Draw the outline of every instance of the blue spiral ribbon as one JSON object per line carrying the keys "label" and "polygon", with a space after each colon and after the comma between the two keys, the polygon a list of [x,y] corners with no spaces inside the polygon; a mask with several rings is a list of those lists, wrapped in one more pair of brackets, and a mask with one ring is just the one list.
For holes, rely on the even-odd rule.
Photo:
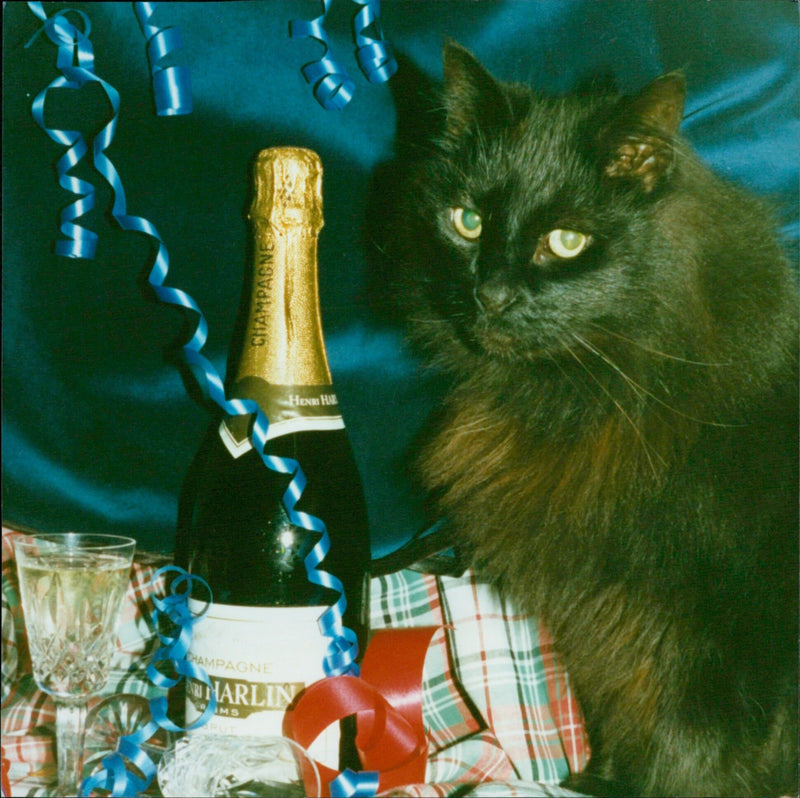
{"label": "blue spiral ribbon", "polygon": [[[69,148],[56,163],[59,185],[79,197],[61,211],[60,229],[65,238],[55,242],[54,250],[57,255],[66,257],[92,259],[96,251],[98,235],[75,222],[95,207],[95,195],[93,186],[88,182],[70,175],[69,171],[79,163],[88,151],[85,140],[79,131],[63,130],[47,127],[44,121],[45,100],[50,90],[60,88],[79,89],[89,80],[94,80],[93,67],[93,55],[89,38],[91,27],[88,17],[80,11],[72,11],[83,20],[83,30],[76,27],[65,17],[67,10],[48,19],[40,1],[28,4],[33,13],[45,22],[43,29],[52,42],[57,45],[57,68],[63,72],[37,95],[32,104],[32,114],[36,122],[52,140]],[[39,34],[25,45],[30,46]]]}
{"label": "blue spiral ribbon", "polygon": [[[322,14],[313,20],[290,20],[290,38],[313,38],[320,42],[325,49],[321,58],[302,67],[301,72],[308,83],[312,86],[314,96],[325,110],[341,110],[351,101],[355,88],[355,84],[341,63],[329,56],[330,44],[324,23],[333,0],[322,0]],[[361,7],[354,17],[353,29],[357,61],[368,81],[374,84],[385,82],[398,70],[389,42],[368,35],[366,31],[371,27],[375,32],[379,32],[380,0],[353,0]]]}
{"label": "blue spiral ribbon", "polygon": [[[111,186],[113,194],[112,216],[124,230],[142,233],[152,238],[157,244],[157,252],[148,280],[159,301],[191,311],[197,315],[196,328],[190,339],[183,346],[184,358],[210,397],[226,414],[233,415],[256,414],[251,439],[256,450],[269,469],[293,477],[282,499],[291,523],[307,530],[319,533],[321,537],[304,561],[309,581],[339,593],[339,598],[319,619],[321,633],[331,639],[323,664],[326,675],[358,675],[356,660],[358,649],[355,632],[343,626],[342,617],[346,607],[343,585],[339,579],[318,568],[330,549],[330,538],[325,524],[319,519],[295,508],[306,486],[306,477],[297,460],[269,455],[264,452],[269,424],[267,417],[254,400],[226,399],[223,381],[213,364],[200,352],[207,338],[207,322],[197,303],[185,291],[164,285],[169,267],[169,256],[165,245],[154,225],[146,219],[128,214],[124,189],[120,177],[104,150],[112,143],[116,128],[120,104],[118,92],[93,72],[93,60],[90,40],[65,21],[57,25],[48,18],[45,29],[64,30],[65,24],[75,32],[68,39],[75,42],[78,63],[89,65],[74,68],[78,80],[98,82],[106,93],[113,112],[111,120],[97,135],[93,143],[93,161],[96,169]],[[59,12],[52,20],[62,17],[63,12]]]}
{"label": "blue spiral ribbon", "polygon": [[366,30],[373,26],[373,30],[380,35],[379,25],[380,9],[378,0],[354,0],[361,8],[354,17],[354,39],[357,47],[356,55],[360,68],[369,82],[374,84],[386,82],[396,73],[398,66],[389,43],[381,39],[376,39],[366,34]]}
{"label": "blue spiral ribbon", "polygon": [[325,110],[339,110],[345,107],[352,98],[355,87],[344,66],[329,56],[330,43],[323,25],[333,0],[322,0],[322,14],[313,20],[290,20],[290,38],[314,38],[324,46],[323,55],[317,60],[303,66],[301,72],[306,81],[312,86],[314,96]]}
{"label": "blue spiral ribbon", "polygon": [[[120,738],[116,751],[101,760],[102,768],[84,781],[80,793],[85,796],[97,789],[109,790],[113,796],[138,795],[147,788],[156,774],[158,768],[142,746],[161,728],[173,732],[193,731],[208,722],[216,710],[217,700],[211,681],[203,668],[192,663],[187,659],[194,625],[202,619],[212,600],[211,590],[204,580],[176,566],[165,566],[154,573],[150,583],[153,588],[160,576],[170,573],[177,574],[170,584],[170,594],[163,598],[153,597],[155,607],[153,620],[161,645],[146,668],[148,677],[155,686],[168,689],[178,684],[182,678],[191,678],[209,687],[210,700],[200,717],[189,727],[178,726],[167,716],[168,700],[164,695],[150,699],[151,719],[136,731]],[[207,605],[201,613],[192,614],[188,602],[194,583],[202,585],[208,595]],[[155,664],[167,662],[177,677],[166,676]],[[173,626],[169,633],[162,631],[161,615],[167,617]],[[125,764],[126,759],[136,767],[142,776],[135,775]]]}
{"label": "blue spiral ribbon", "polygon": [[347,768],[329,784],[330,798],[369,798],[377,793],[379,786],[379,773],[375,771],[356,772],[351,769]]}
{"label": "blue spiral ribbon", "polygon": [[150,67],[156,113],[160,116],[184,115],[193,112],[190,76],[188,68],[184,66],[163,66],[162,61],[175,50],[183,48],[183,41],[180,29],[173,27],[160,28],[150,22],[158,3],[146,2],[135,2],[134,10],[147,43],[147,54]]}
{"label": "blue spiral ribbon", "polygon": [[[113,87],[94,73],[94,59],[88,35],[90,28],[88,18],[79,12],[86,26],[82,32],[69,23],[62,10],[48,19],[40,3],[30,3],[29,8],[46,23],[44,28],[51,40],[59,46],[58,64],[65,76],[51,83],[48,89],[57,86],[76,87],[93,80],[102,87],[112,108],[112,117],[94,139],[92,149],[94,166],[111,187],[113,195],[112,215],[123,230],[147,234],[158,246],[148,280],[158,300],[197,314],[195,332],[183,346],[183,354],[195,377],[214,402],[229,415],[256,414],[251,439],[266,466],[276,472],[290,476],[290,482],[282,499],[290,521],[301,528],[318,533],[320,538],[304,561],[308,579],[313,583],[335,591],[339,597],[321,616],[318,622],[321,633],[330,640],[322,663],[327,676],[358,675],[358,645],[355,633],[343,624],[343,615],[347,606],[343,585],[339,579],[319,567],[330,549],[330,538],[324,521],[295,508],[306,486],[306,477],[297,460],[265,454],[269,420],[254,400],[226,399],[223,381],[213,365],[201,352],[207,338],[207,322],[196,302],[185,291],[164,285],[169,267],[168,251],[154,225],[146,219],[128,214],[124,189],[120,177],[104,150],[113,142],[120,107],[119,94]],[[152,735],[155,726],[147,725],[120,743],[119,754],[125,754],[143,773],[152,775],[152,763],[141,748],[141,743]],[[133,773],[126,777],[124,765],[112,755],[102,775],[116,796],[134,785]],[[42,110],[47,89],[34,101],[34,115],[44,130],[56,140],[76,148],[74,137],[60,136],[64,131],[51,131],[44,126]],[[186,659],[171,657],[176,671],[183,676],[198,676]],[[166,717],[164,702],[153,705],[154,722],[171,723]],[[191,627],[188,616],[181,616],[175,604],[163,610],[183,620],[182,630]],[[325,13],[330,0],[325,0]],[[100,785],[92,782],[91,789]]]}

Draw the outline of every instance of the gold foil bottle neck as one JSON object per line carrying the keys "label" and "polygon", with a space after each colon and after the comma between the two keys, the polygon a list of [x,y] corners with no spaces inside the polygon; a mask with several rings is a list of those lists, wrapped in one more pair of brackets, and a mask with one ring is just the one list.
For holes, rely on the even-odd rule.
{"label": "gold foil bottle neck", "polygon": [[252,222],[265,221],[281,230],[289,226],[310,226],[317,234],[323,227],[322,194],[322,166],[318,154],[308,149],[293,147],[276,147],[263,150],[258,154],[254,167],[254,194],[249,213]]}
{"label": "gold foil bottle neck", "polygon": [[318,294],[317,253],[318,234],[323,225],[321,187],[322,167],[319,155],[304,148],[283,147],[263,150],[257,156],[254,171],[254,195],[249,214],[253,238],[252,289],[242,352],[238,367],[234,394],[245,399],[252,388],[245,389],[241,380],[257,380],[273,386],[326,386],[332,383],[323,336]]}

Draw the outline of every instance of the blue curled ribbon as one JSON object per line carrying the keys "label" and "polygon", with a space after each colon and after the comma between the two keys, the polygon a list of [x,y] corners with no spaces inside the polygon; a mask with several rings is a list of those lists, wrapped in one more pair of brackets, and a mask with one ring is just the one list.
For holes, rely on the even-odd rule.
{"label": "blue curled ribbon", "polygon": [[[168,702],[165,696],[151,699],[150,705],[154,723],[167,731],[180,732],[192,731],[206,724],[215,712],[217,701],[211,682],[205,670],[189,661],[187,657],[191,644],[193,628],[206,614],[213,600],[211,589],[205,580],[177,566],[169,565],[157,570],[152,577],[151,584],[155,583],[159,576],[169,573],[178,574],[170,583],[170,595],[163,598],[154,596],[155,609],[153,618],[162,646],[155,653],[147,668],[147,674],[154,685],[168,689],[178,684],[182,679],[167,676],[155,666],[157,662],[168,662],[177,675],[201,682],[210,688],[210,700],[200,717],[189,727],[178,726],[167,717]],[[193,614],[189,608],[188,601],[191,595],[193,582],[202,585],[209,595],[206,606],[199,614]],[[164,614],[176,628],[177,634],[165,634],[160,631],[159,617]],[[150,739],[148,734],[143,740]]]}
{"label": "blue curled ribbon", "polygon": [[[37,124],[51,139],[69,148],[57,162],[58,183],[65,189],[77,195],[78,199],[62,210],[60,229],[66,240],[55,241],[55,255],[76,258],[93,259],[96,253],[98,235],[74,222],[95,207],[95,193],[92,184],[68,174],[78,163],[89,151],[81,132],[48,128],[44,121],[44,107],[48,92],[55,88],[79,89],[88,82],[97,82],[102,86],[112,106],[112,119],[96,138],[93,146],[95,167],[104,156],[102,151],[112,142],[119,110],[119,94],[94,72],[94,57],[90,38],[91,24],[84,12],[68,9],[60,11],[48,18],[41,2],[29,2],[29,8],[44,24],[43,30],[54,44],[58,45],[57,66],[63,73],[38,94],[32,105],[32,115]],[[161,68],[159,62],[168,52],[183,45],[177,28],[159,29],[149,23],[155,3],[136,3],[135,8],[142,29],[148,39],[148,56],[151,63],[157,113],[170,115],[191,113],[192,107],[188,70],[184,67]],[[71,12],[77,14],[83,22],[83,31],[71,23],[65,16]],[[38,33],[25,46],[30,47]]]}
{"label": "blue curled ribbon", "polygon": [[256,415],[250,440],[267,467],[276,472],[292,476],[283,498],[284,507],[290,520],[294,525],[310,531],[318,532],[321,536],[304,561],[307,577],[312,583],[331,589],[339,594],[339,599],[321,615],[318,624],[321,634],[331,639],[323,659],[323,667],[326,675],[358,675],[359,669],[355,660],[359,652],[356,633],[343,625],[343,615],[347,605],[343,585],[340,580],[331,574],[318,568],[330,549],[330,537],[324,522],[317,517],[295,509],[308,481],[299,463],[294,459],[265,454],[269,421],[255,400],[241,399],[226,400],[223,381],[213,364],[200,352],[207,338],[207,322],[198,305],[185,291],[163,285],[168,271],[168,260],[166,250],[161,242],[148,280],[159,300],[194,312],[198,318],[194,333],[183,347],[184,358],[198,381],[202,381],[209,397],[229,415]]}
{"label": "blue curled ribbon", "polygon": [[173,51],[183,47],[183,41],[180,29],[173,27],[160,28],[150,22],[158,3],[146,2],[135,2],[134,10],[147,43],[147,55],[151,70],[152,85],[157,116],[186,115],[193,111],[189,69],[184,66],[162,66],[161,62]]}
{"label": "blue curled ribbon", "polygon": [[[320,534],[320,538],[304,561],[308,580],[337,592],[340,598],[319,617],[318,625],[322,635],[331,639],[322,661],[327,676],[360,674],[357,663],[358,645],[355,633],[343,624],[343,615],[347,605],[343,585],[339,579],[319,567],[330,549],[330,536],[322,520],[296,509],[296,505],[306,486],[306,477],[297,460],[269,455],[264,452],[270,422],[254,400],[226,399],[222,379],[211,362],[200,352],[207,338],[207,322],[197,303],[184,291],[163,285],[169,269],[168,251],[154,225],[146,219],[128,214],[124,188],[115,167],[104,151],[113,142],[120,106],[118,91],[94,73],[92,48],[88,38],[89,20],[80,11],[87,30],[79,31],[66,20],[62,10],[48,19],[40,3],[30,3],[29,7],[45,24],[45,30],[53,42],[59,45],[58,64],[65,74],[66,81],[81,85],[90,80],[99,83],[111,104],[112,118],[93,141],[93,164],[110,186],[113,194],[112,216],[124,230],[144,233],[157,243],[157,252],[147,280],[159,300],[193,312],[198,316],[194,333],[183,346],[183,354],[195,377],[214,402],[229,415],[257,414],[250,439],[269,469],[292,477],[282,500],[290,521],[297,526]],[[148,758],[139,745],[153,733],[149,724],[120,744],[119,752],[126,754],[144,772],[149,772]],[[112,754],[104,775],[117,796],[127,783],[123,767]],[[188,661],[174,658],[176,670],[182,675],[194,675]],[[40,115],[44,97],[38,98],[34,105]],[[152,710],[158,714],[163,703],[156,702]],[[67,85],[60,78],[49,87]],[[324,0],[326,13],[330,0]],[[165,721],[165,711],[159,718]]]}
{"label": "blue curled ribbon", "polygon": [[[321,537],[304,561],[308,578],[312,583],[334,590],[340,597],[318,620],[321,634],[332,639],[322,662],[326,675],[358,675],[356,660],[358,649],[355,632],[343,626],[342,617],[347,605],[341,580],[318,568],[330,549],[330,538],[325,525],[320,519],[294,509],[306,486],[306,478],[297,460],[267,455],[264,451],[270,422],[254,400],[226,399],[223,382],[215,368],[200,352],[207,338],[207,323],[201,309],[190,296],[179,289],[163,286],[169,267],[168,251],[154,225],[146,219],[128,214],[124,188],[115,167],[105,153],[105,149],[112,143],[117,123],[120,104],[118,92],[108,83],[86,68],[79,67],[81,79],[97,81],[105,91],[113,112],[111,120],[97,135],[93,143],[93,161],[96,169],[110,185],[113,193],[112,215],[124,230],[142,233],[156,240],[157,252],[148,280],[159,301],[193,311],[198,317],[195,331],[183,348],[184,357],[196,377],[207,389],[209,397],[229,415],[257,414],[251,437],[254,447],[270,470],[293,476],[283,498],[284,506],[291,522],[304,529],[319,533]],[[78,59],[91,63],[85,53],[91,54],[91,43],[85,37],[77,41]]]}
{"label": "blue curled ribbon", "polygon": [[[69,148],[56,163],[59,185],[79,197],[61,211],[60,231],[66,238],[55,242],[54,250],[57,255],[74,258],[91,259],[95,257],[98,235],[78,224],[75,221],[95,207],[94,188],[91,183],[69,175],[69,171],[78,164],[88,151],[85,140],[79,131],[61,130],[47,127],[44,121],[44,107],[47,94],[51,89],[60,88],[79,89],[89,80],[93,79],[93,54],[88,37],[91,29],[89,18],[81,11],[72,11],[83,20],[84,29],[80,30],[68,21],[65,16],[70,10],[60,12],[48,19],[40,2],[30,2],[29,9],[46,24],[43,29],[52,42],[57,45],[57,67],[63,74],[55,79],[37,95],[32,104],[32,114],[35,121],[52,140]],[[41,29],[25,46],[30,46],[40,33]]]}
{"label": "blue curled ribbon", "polygon": [[357,46],[356,55],[360,68],[369,82],[375,84],[386,82],[396,73],[398,66],[389,43],[381,39],[376,39],[363,33],[371,26],[380,36],[379,21],[380,13],[379,0],[354,0],[361,8],[354,17],[354,39]]}
{"label": "blue curled ribbon", "polygon": [[343,584],[337,577],[318,568],[330,549],[330,538],[325,524],[321,519],[296,509],[296,505],[305,489],[307,481],[304,472],[296,460],[269,455],[264,452],[269,424],[267,417],[253,400],[232,400],[226,405],[236,414],[256,412],[251,441],[269,469],[279,473],[291,474],[292,478],[283,498],[284,507],[291,522],[304,529],[320,533],[321,537],[306,557],[304,563],[309,581],[337,592],[340,598],[319,617],[318,626],[323,636],[331,638],[323,660],[323,667],[326,675],[359,675],[359,669],[355,660],[358,654],[358,644],[356,634],[343,624],[343,615],[347,605]]}
{"label": "blue curled ribbon", "polygon": [[[302,67],[301,71],[305,79],[312,87],[315,98],[327,110],[341,110],[351,101],[356,86],[345,69],[339,62],[328,56],[330,45],[327,33],[323,26],[333,0],[322,0],[322,15],[312,20],[290,20],[290,38],[313,38],[320,42],[325,48],[321,58]],[[368,35],[364,32],[371,26],[377,33],[379,28],[380,0],[353,0],[361,7],[353,19],[353,30],[358,63],[367,80],[374,84],[385,82],[398,70],[389,42]]]}
{"label": "blue curled ribbon", "polygon": [[[342,619],[346,604],[343,585],[339,579],[318,568],[330,549],[330,537],[323,521],[295,508],[306,486],[307,478],[296,460],[269,455],[264,452],[269,424],[267,417],[254,400],[226,399],[223,381],[213,365],[200,352],[207,338],[207,322],[197,303],[184,291],[163,285],[169,269],[168,252],[154,225],[147,220],[127,213],[124,188],[118,173],[104,151],[113,141],[120,105],[118,92],[109,84],[87,69],[83,69],[82,80],[96,80],[105,91],[113,111],[112,119],[97,135],[93,143],[93,160],[95,167],[113,189],[112,215],[123,229],[146,234],[157,242],[158,248],[148,280],[159,301],[193,311],[198,317],[195,331],[183,348],[184,358],[197,378],[205,384],[209,397],[229,415],[257,414],[250,440],[269,469],[293,477],[282,499],[291,523],[307,530],[319,533],[321,537],[304,561],[308,578],[315,584],[331,589],[339,594],[339,598],[319,619],[320,632],[331,639],[323,663],[326,675],[358,675],[356,660],[358,649],[355,633],[343,625]],[[77,42],[78,62],[93,63],[86,55],[91,55],[91,44],[85,36]]]}
{"label": "blue curled ribbon", "polygon": [[[198,381],[203,382],[209,397],[229,415],[256,414],[250,440],[267,467],[276,472],[292,476],[283,498],[283,503],[290,521],[301,528],[320,533],[321,537],[304,560],[307,576],[312,583],[334,590],[340,597],[318,618],[318,626],[322,635],[330,639],[323,660],[323,669],[327,676],[346,675],[359,676],[359,670],[356,660],[359,648],[355,632],[343,624],[343,617],[347,604],[343,585],[337,577],[319,568],[330,548],[330,537],[324,522],[316,517],[295,508],[306,486],[307,480],[297,460],[265,454],[265,449],[269,424],[268,418],[255,401],[235,398],[227,401],[222,380],[212,363],[200,352],[207,338],[207,321],[196,303],[185,291],[163,285],[169,268],[166,251],[161,243],[148,280],[160,301],[194,312],[198,318],[194,333],[183,347],[184,358]],[[331,784],[342,790],[337,796],[371,796],[377,792],[377,784],[372,773],[349,776],[341,774]]]}
{"label": "blue curled ribbon", "polygon": [[377,793],[379,786],[379,773],[375,771],[356,772],[348,767],[334,779],[329,785],[330,798],[369,798]]}
{"label": "blue curled ribbon", "polygon": [[[187,659],[192,637],[194,625],[202,619],[211,603],[212,595],[208,584],[200,577],[187,573],[184,569],[171,565],[158,569],[151,578],[150,586],[154,587],[159,577],[168,573],[178,574],[170,583],[170,595],[160,598],[154,595],[153,621],[161,645],[154,654],[147,668],[148,679],[157,687],[168,689],[178,684],[182,678],[193,678],[209,687],[210,700],[200,717],[189,727],[178,726],[167,716],[168,700],[164,695],[150,699],[151,719],[136,731],[120,738],[117,744],[117,750],[101,760],[102,768],[82,782],[80,793],[86,797],[96,789],[109,790],[113,796],[137,795],[147,789],[157,772],[157,767],[142,745],[160,729],[179,733],[195,730],[209,721],[216,709],[217,699],[211,681],[203,668],[192,663]],[[203,611],[195,615],[189,608],[188,602],[194,582],[202,585],[208,593],[208,602]],[[161,662],[167,662],[179,678],[166,675],[155,666]],[[159,621],[162,615],[168,618],[174,629],[169,633],[162,631],[163,624]],[[142,776],[135,775],[125,764],[126,759],[136,767]]]}
{"label": "blue curled ribbon", "polygon": [[314,96],[325,110],[339,110],[345,107],[351,100],[356,86],[344,67],[337,61],[328,56],[330,45],[327,33],[323,25],[333,0],[322,0],[322,15],[312,20],[290,20],[290,38],[314,38],[324,46],[323,55],[317,60],[303,66],[301,72],[307,83],[312,86]]}

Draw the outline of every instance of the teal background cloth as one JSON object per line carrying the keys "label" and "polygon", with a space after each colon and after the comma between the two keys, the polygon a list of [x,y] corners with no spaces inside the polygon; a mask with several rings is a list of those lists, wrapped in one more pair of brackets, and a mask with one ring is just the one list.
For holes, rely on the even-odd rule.
{"label": "teal background cloth", "polygon": [[[308,146],[320,153],[324,168],[325,227],[320,238],[320,292],[325,333],[334,380],[365,487],[376,557],[385,556],[432,522],[409,474],[409,450],[442,392],[442,379],[419,365],[388,309],[370,300],[367,284],[391,280],[391,265],[368,256],[365,211],[380,214],[380,202],[368,203],[375,173],[393,158],[397,123],[394,93],[414,79],[441,80],[441,46],[447,36],[468,47],[500,78],[530,82],[545,92],[563,92],[594,73],[613,75],[622,91],[633,91],[661,73],[682,67],[689,78],[684,132],[712,168],[773,202],[792,262],[797,263],[800,147],[797,5],[785,0],[652,0],[437,0],[381,3],[382,33],[397,52],[401,70],[386,85],[369,85],[356,65],[351,23],[357,4],[334,0],[326,24],[333,57],[346,66],[356,85],[352,102],[340,112],[320,108],[299,69],[322,54],[321,44],[288,38],[290,19],[312,19],[322,10],[317,0],[271,0],[267,2],[159,3],[152,22],[180,28],[185,43],[167,62],[190,68],[194,111],[188,116],[155,116],[144,40],[130,3],[45,3],[45,11],[78,7],[90,18],[96,73],[120,91],[121,107],[116,137],[107,152],[123,180],[129,212],[153,222],[170,252],[170,271],[165,284],[183,289],[197,301],[210,324],[205,354],[223,374],[246,269],[246,207],[250,162],[261,148],[280,145]],[[33,98],[57,76],[55,47],[43,34],[25,47],[42,24],[24,3],[9,3],[3,9],[3,325],[2,490],[4,523],[51,531],[96,529],[134,535],[142,548],[171,552],[181,482],[211,416],[182,377],[173,352],[191,327],[179,311],[153,300],[145,286],[154,251],[147,237],[121,230],[108,212],[112,194],[87,159],[74,171],[95,185],[98,203],[82,222],[100,236],[94,260],[67,259],[53,254],[60,210],[75,198],[57,185],[54,164],[64,151],[37,127],[30,112]],[[82,130],[87,140],[105,124],[111,111],[97,85],[61,91],[48,95],[45,120],[49,126]]]}

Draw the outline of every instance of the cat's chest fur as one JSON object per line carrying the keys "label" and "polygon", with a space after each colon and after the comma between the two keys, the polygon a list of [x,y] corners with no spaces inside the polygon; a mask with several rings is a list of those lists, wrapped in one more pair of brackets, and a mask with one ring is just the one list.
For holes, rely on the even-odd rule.
{"label": "cat's chest fur", "polygon": [[[563,583],[586,571],[596,580],[605,555],[618,579],[638,565],[624,562],[624,537],[637,535],[636,529],[685,465],[698,432],[696,423],[677,413],[668,424],[644,402],[612,397],[618,381],[608,379],[603,389],[609,397],[595,398],[596,384],[572,363],[541,368],[552,373],[536,378],[527,366],[512,371],[519,384],[503,390],[476,377],[466,380],[449,398],[437,431],[424,448],[420,462],[428,486],[436,494],[446,514],[454,518],[474,550],[474,559],[528,609],[536,612],[562,605]],[[585,354],[581,362],[588,368],[598,367]]]}

